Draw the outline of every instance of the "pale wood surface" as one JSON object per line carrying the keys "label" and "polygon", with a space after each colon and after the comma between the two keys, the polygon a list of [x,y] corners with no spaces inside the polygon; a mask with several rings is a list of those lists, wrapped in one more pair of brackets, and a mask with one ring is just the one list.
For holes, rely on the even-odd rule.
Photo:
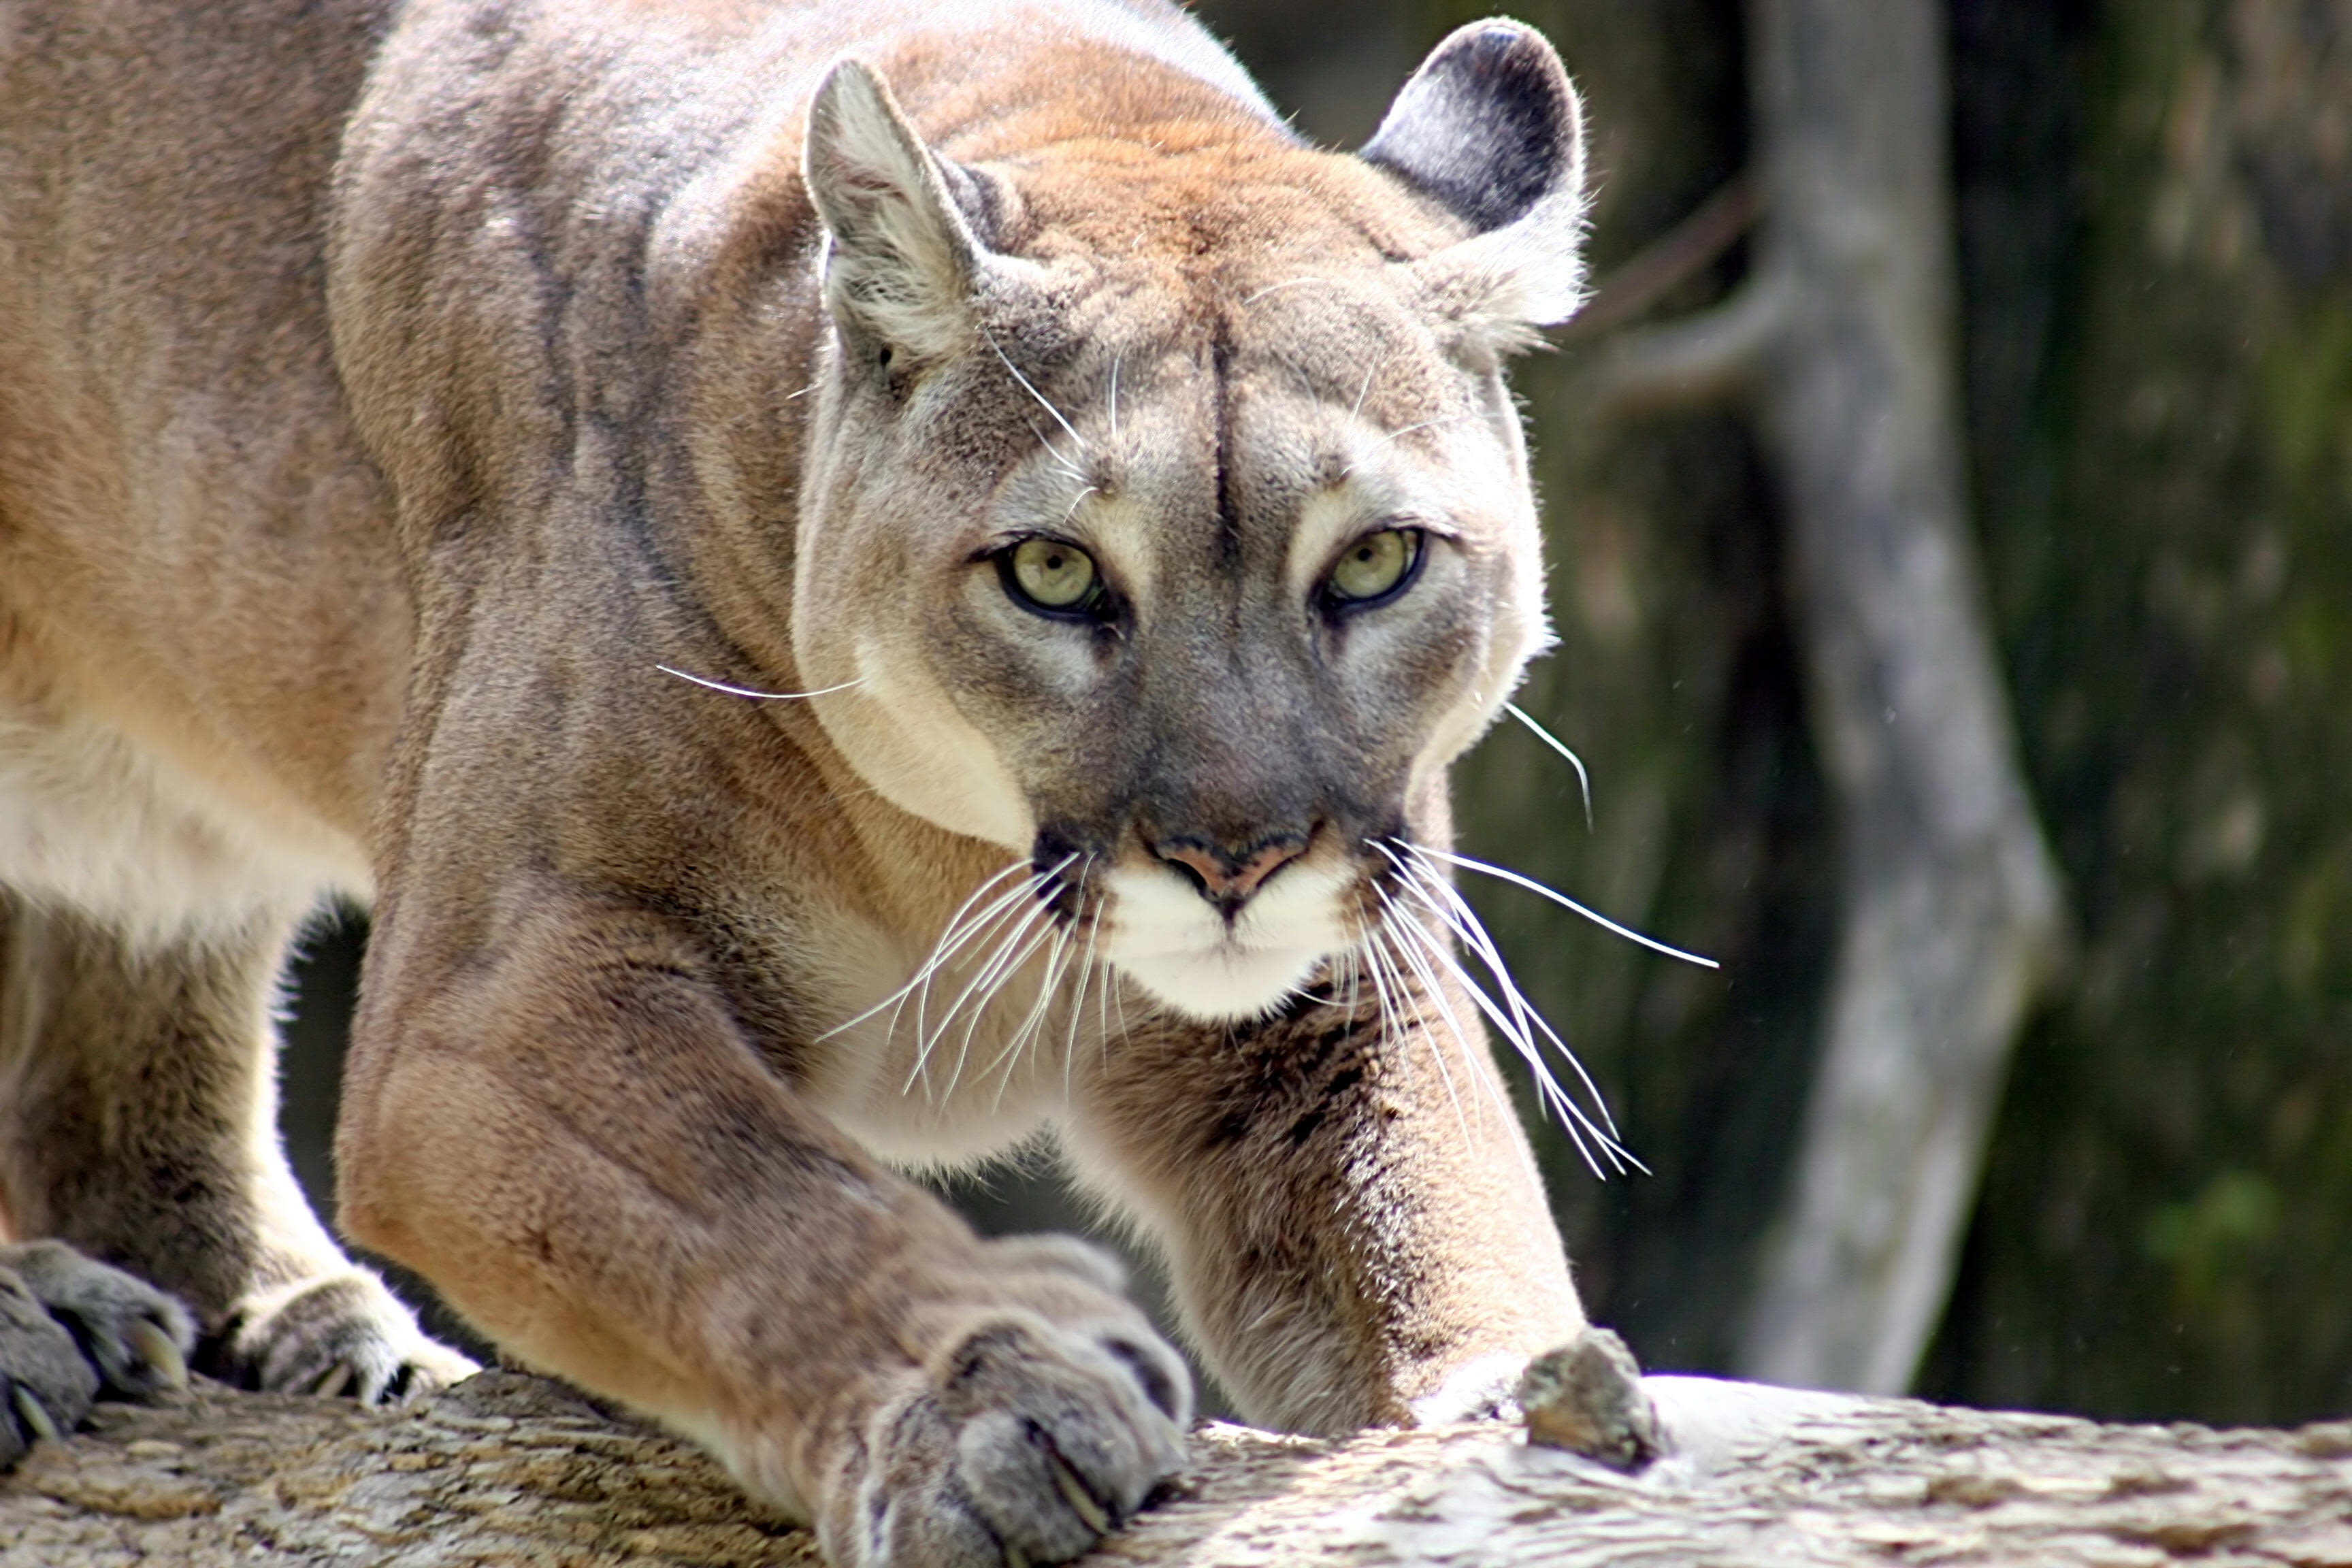
{"label": "pale wood surface", "polygon": [[[1195,1435],[1192,1472],[1088,1563],[1189,1565],[1464,1563],[1957,1563],[2352,1565],[2352,1422],[2289,1432],[2140,1426],[1811,1395],[1687,1379],[1647,1379],[1677,1453],[1635,1479],[1526,1442],[1516,1427],[1487,1426],[1311,1442],[1213,1426]],[[688,1446],[608,1416],[556,1384],[491,1373],[414,1409],[373,1414],[346,1404],[202,1390],[175,1409],[104,1405],[91,1429],[62,1447],[44,1447],[0,1484],[0,1563],[8,1568],[87,1568],[143,1563],[199,1568],[327,1563],[363,1565],[545,1563],[588,1568],[664,1563],[729,1568],[815,1563],[807,1537],[748,1509],[718,1468]]]}

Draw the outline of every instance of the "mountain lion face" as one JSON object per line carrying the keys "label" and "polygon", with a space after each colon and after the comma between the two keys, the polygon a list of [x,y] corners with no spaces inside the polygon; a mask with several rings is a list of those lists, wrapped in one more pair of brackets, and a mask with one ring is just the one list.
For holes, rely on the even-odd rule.
{"label": "mountain lion face", "polygon": [[[874,79],[848,68],[813,118],[808,177],[832,235],[826,285],[835,321],[798,544],[794,639],[823,722],[865,777],[896,804],[945,827],[1026,853],[1054,911],[1166,1005],[1205,1021],[1263,1014],[1366,934],[1407,816],[1443,818],[1442,773],[1486,725],[1545,638],[1539,543],[1516,414],[1497,369],[1516,323],[1486,314],[1496,293],[1527,284],[1438,202],[1400,203],[1389,176],[1354,161],[1298,150],[1236,152],[1205,189],[1193,146],[1180,175],[1138,167],[1128,147],[1114,175],[1076,153],[1048,164],[955,165],[919,143]],[[1547,264],[1573,289],[1572,215]]]}

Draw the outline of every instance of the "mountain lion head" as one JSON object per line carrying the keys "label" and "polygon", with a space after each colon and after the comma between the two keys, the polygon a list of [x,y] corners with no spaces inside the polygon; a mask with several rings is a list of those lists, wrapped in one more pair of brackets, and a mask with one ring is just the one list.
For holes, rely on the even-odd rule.
{"label": "mountain lion head", "polygon": [[1089,924],[1107,959],[1172,1009],[1205,1021],[1260,1015],[1365,935],[1394,840],[1444,836],[1444,772],[1485,729],[1547,637],[1537,515],[1502,359],[1580,301],[1582,158],[1578,100],[1549,45],[1517,26],[1487,23],[1455,35],[1405,87],[1360,161],[1237,134],[1242,106],[1211,89],[1168,118],[1163,168],[1126,142],[1063,142],[1052,157],[951,158],[920,140],[877,77],[855,62],[836,68],[812,110],[805,175],[828,234],[824,293],[832,321],[796,546],[794,647],[824,726],[868,782],[897,805],[944,827],[1024,853],[1058,915]]}

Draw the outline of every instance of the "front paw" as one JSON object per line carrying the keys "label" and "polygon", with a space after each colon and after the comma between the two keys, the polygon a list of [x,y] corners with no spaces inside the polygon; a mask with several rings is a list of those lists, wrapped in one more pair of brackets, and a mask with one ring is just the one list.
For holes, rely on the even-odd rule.
{"label": "front paw", "polygon": [[425,1336],[410,1312],[373,1274],[356,1269],[304,1280],[249,1298],[239,1304],[220,1348],[221,1371],[228,1380],[246,1387],[278,1392],[353,1396],[367,1405],[395,1403],[451,1384],[478,1370],[473,1362]]}
{"label": "front paw", "polygon": [[[151,1401],[186,1388],[187,1358],[196,1343],[194,1318],[177,1300],[137,1277],[84,1256],[61,1241],[43,1240],[0,1248],[0,1274],[9,1273],[56,1327],[65,1331],[79,1355],[94,1367],[106,1392],[127,1399]],[[0,1351],[0,1373],[8,1370],[9,1355]]]}
{"label": "front paw", "polygon": [[181,1303],[142,1280],[86,1257],[58,1241],[0,1247],[0,1470],[11,1466],[37,1440],[56,1440],[79,1425],[102,1390],[131,1399],[152,1399],[186,1387],[186,1354],[194,1343],[194,1321]]}
{"label": "front paw", "polygon": [[0,1268],[0,1470],[10,1467],[39,1439],[54,1441],[78,1426],[89,1412],[101,1384],[97,1370],[81,1353],[71,1333],[50,1315],[14,1273]]}
{"label": "front paw", "polygon": [[854,1510],[827,1520],[826,1547],[835,1561],[867,1568],[992,1568],[998,1564],[1061,1563],[1081,1554],[1139,1507],[1156,1485],[1181,1467],[1191,1405],[1190,1379],[1178,1355],[1129,1310],[1111,1321],[1070,1327],[1029,1310],[1007,1307],[978,1315],[947,1342],[920,1376],[872,1416],[866,1428],[864,1473],[856,1489]]}

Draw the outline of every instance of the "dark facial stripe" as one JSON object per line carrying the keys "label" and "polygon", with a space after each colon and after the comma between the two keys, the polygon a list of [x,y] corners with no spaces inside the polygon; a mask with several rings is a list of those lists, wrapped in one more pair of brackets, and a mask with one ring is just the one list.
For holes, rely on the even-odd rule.
{"label": "dark facial stripe", "polygon": [[1232,493],[1234,433],[1232,406],[1228,384],[1233,352],[1228,321],[1221,312],[1215,320],[1211,343],[1212,391],[1215,431],[1216,546],[1218,568],[1228,573],[1239,570],[1242,560],[1242,525]]}

